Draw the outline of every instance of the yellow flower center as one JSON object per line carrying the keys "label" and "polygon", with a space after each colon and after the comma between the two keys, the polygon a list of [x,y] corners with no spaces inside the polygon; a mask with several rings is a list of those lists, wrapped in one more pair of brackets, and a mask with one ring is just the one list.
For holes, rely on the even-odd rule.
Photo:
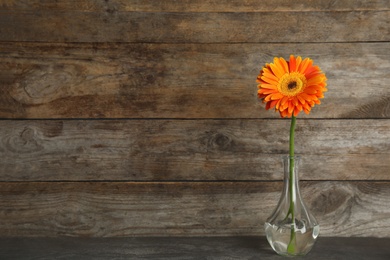
{"label": "yellow flower center", "polygon": [[294,96],[303,91],[303,90],[306,86],[307,81],[305,76],[302,74],[297,72],[293,72],[291,73],[287,73],[285,74],[281,77],[277,86],[279,92],[284,95],[287,96]]}

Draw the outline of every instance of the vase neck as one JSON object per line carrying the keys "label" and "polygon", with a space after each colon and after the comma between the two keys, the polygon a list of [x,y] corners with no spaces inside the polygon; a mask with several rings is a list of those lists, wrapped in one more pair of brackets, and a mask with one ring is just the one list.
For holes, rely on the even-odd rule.
{"label": "vase neck", "polygon": [[293,196],[300,196],[299,193],[299,177],[298,168],[299,170],[300,157],[298,156],[285,156],[284,158],[283,156],[284,174],[284,191],[290,194],[293,194]]}

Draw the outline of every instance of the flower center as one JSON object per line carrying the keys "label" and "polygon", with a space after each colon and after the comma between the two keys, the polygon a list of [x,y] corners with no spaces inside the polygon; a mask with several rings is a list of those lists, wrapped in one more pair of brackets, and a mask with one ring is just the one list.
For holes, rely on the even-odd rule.
{"label": "flower center", "polygon": [[291,81],[288,85],[288,89],[291,90],[295,88],[296,88],[297,84],[294,80],[292,83]]}
{"label": "flower center", "polygon": [[287,73],[282,76],[279,81],[279,83],[277,87],[280,93],[281,93],[286,96],[294,96],[303,91],[303,90],[306,86],[307,81],[304,75],[300,73],[296,72],[291,72],[293,73]]}

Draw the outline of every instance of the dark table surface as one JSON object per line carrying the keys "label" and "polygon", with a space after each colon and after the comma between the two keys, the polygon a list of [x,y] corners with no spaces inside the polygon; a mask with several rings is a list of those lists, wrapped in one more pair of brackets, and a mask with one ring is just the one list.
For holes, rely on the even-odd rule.
{"label": "dark table surface", "polygon": [[[285,258],[275,254],[264,237],[149,237],[127,238],[80,238],[63,237],[59,238],[0,238],[0,259],[118,259],[218,259],[281,259]],[[370,259],[368,260],[381,259],[390,260],[390,238],[338,238],[320,237],[312,251],[306,256],[298,259],[324,259],[329,260],[336,259],[349,260]]]}

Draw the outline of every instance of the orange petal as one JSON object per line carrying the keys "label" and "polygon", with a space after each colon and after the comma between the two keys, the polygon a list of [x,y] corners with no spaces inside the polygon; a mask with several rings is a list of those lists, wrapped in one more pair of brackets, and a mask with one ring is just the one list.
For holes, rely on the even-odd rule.
{"label": "orange petal", "polygon": [[309,94],[316,94],[317,92],[318,91],[310,87],[308,87],[304,89],[304,93]]}
{"label": "orange petal", "polygon": [[298,71],[298,69],[302,61],[301,55],[300,57],[299,55],[296,59],[296,71]]}
{"label": "orange petal", "polygon": [[314,71],[316,72],[313,72],[309,74],[305,74],[305,76],[307,80],[313,78],[313,77],[321,75],[324,76],[324,75],[323,73],[319,71]]}
{"label": "orange petal", "polygon": [[286,102],[286,103],[282,105],[283,104],[280,105],[279,110],[282,111],[287,110],[288,106],[288,102]]}
{"label": "orange petal", "polygon": [[287,101],[284,101],[284,97],[281,101],[279,109],[280,110],[282,111],[288,108],[288,103],[290,102],[286,102],[289,100],[287,98]]}
{"label": "orange petal", "polygon": [[271,100],[275,100],[280,99],[284,97],[284,95],[280,94],[282,93],[277,92],[273,94],[271,94]]}
{"label": "orange petal", "polygon": [[269,105],[270,103],[269,108],[271,108],[275,107],[279,100],[273,100],[270,102],[268,102]]}
{"label": "orange petal", "polygon": [[313,100],[315,96],[307,94],[305,92],[301,92],[303,93],[300,93],[300,97],[301,97],[307,101],[309,101]]}
{"label": "orange petal", "polygon": [[316,76],[315,76],[307,80],[307,85],[315,85],[319,83],[324,82],[324,79],[321,74]]}
{"label": "orange petal", "polygon": [[298,116],[299,112],[300,112],[296,106],[294,109],[294,115],[295,117]]}
{"label": "orange petal", "polygon": [[323,91],[323,87],[318,85],[311,85],[310,88],[313,89],[317,90],[318,92],[322,92]]}
{"label": "orange petal", "polygon": [[299,95],[301,94],[298,94],[297,97],[300,102],[302,105],[306,103],[304,98]]}
{"label": "orange petal", "polygon": [[307,103],[306,103],[301,106],[303,106],[303,110],[308,110],[309,112],[311,108],[309,104]]}
{"label": "orange petal", "polygon": [[275,65],[276,63],[278,66],[278,67],[282,68],[283,72],[285,73],[283,74],[289,73],[288,65],[284,58],[280,57],[282,58],[277,59],[279,58],[274,58]]}
{"label": "orange petal", "polygon": [[281,102],[283,99],[281,99],[277,100],[277,102],[275,108],[277,110],[279,110]]}
{"label": "orange petal", "polygon": [[273,70],[267,70],[269,69],[265,70],[264,71],[262,76],[264,76],[268,78],[272,79],[278,82],[279,80],[274,74],[272,71]]}
{"label": "orange petal", "polygon": [[262,89],[258,90],[258,93],[263,94],[267,94],[265,95],[269,94],[278,93],[278,91],[273,89]]}
{"label": "orange petal", "polygon": [[296,70],[296,60],[294,56],[292,55],[290,55],[289,66],[289,71],[291,72],[295,72]]}
{"label": "orange petal", "polygon": [[292,103],[290,101],[288,104],[288,113],[291,114],[292,114],[292,113],[294,109],[294,107]]}
{"label": "orange petal", "polygon": [[288,96],[284,96],[281,101],[281,104],[284,105],[285,105],[288,100]]}
{"label": "orange petal", "polygon": [[298,99],[296,96],[291,99],[291,100],[294,106],[297,106],[298,104]]}
{"label": "orange petal", "polygon": [[305,58],[300,65],[298,69],[298,73],[299,72],[303,74],[305,74],[305,72],[308,66],[312,64],[313,61],[311,59],[307,58]]}
{"label": "orange petal", "polygon": [[262,76],[261,79],[262,80],[265,82],[266,82],[273,85],[278,85],[278,81],[274,79],[264,76]]}
{"label": "orange petal", "polygon": [[275,89],[276,91],[277,87],[277,86],[270,84],[263,83],[261,84],[260,85],[261,88],[271,89]]}
{"label": "orange petal", "polygon": [[274,64],[270,64],[272,72],[274,73],[276,77],[281,78],[285,73],[284,74],[283,69]]}
{"label": "orange petal", "polygon": [[317,66],[312,66],[306,70],[305,73],[305,77],[308,78],[309,78],[316,74],[320,74],[321,72],[319,67]]}
{"label": "orange petal", "polygon": [[266,105],[265,109],[268,110],[270,109],[270,102],[267,102]]}
{"label": "orange petal", "polygon": [[283,65],[285,69],[286,73],[289,73],[289,66],[287,61],[283,58],[281,58]]}
{"label": "orange petal", "polygon": [[288,114],[287,110],[283,110],[285,111],[281,111],[280,113],[282,117],[286,117]]}
{"label": "orange petal", "polygon": [[267,102],[269,102],[271,99],[271,95],[268,95],[264,97],[264,101]]}

